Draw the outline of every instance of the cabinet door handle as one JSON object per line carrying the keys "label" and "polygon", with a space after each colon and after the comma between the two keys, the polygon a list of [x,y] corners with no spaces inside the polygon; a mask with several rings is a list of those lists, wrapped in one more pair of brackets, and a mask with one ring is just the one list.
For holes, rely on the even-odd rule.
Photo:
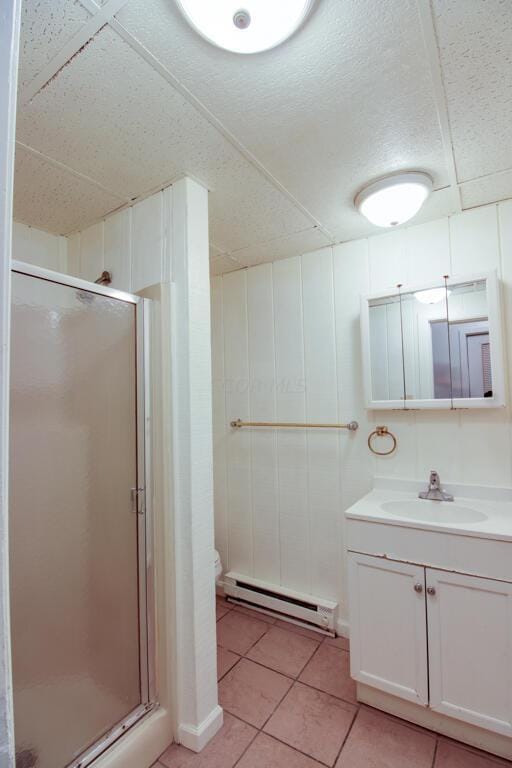
{"label": "cabinet door handle", "polygon": [[427,593],[432,596],[436,594],[436,590],[435,587],[431,586],[428,586],[427,589]]}
{"label": "cabinet door handle", "polygon": [[416,583],[414,586],[414,590],[418,593],[422,593],[423,591],[423,585],[420,583]]}

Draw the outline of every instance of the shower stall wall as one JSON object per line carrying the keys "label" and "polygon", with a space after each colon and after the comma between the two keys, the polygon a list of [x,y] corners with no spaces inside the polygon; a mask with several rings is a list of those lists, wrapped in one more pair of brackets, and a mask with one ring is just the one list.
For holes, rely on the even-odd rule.
{"label": "shower stall wall", "polygon": [[10,464],[11,604],[16,764],[20,768],[83,768],[154,707],[152,585],[150,512],[144,491],[147,480],[147,411],[146,407],[147,349],[144,340],[148,308],[144,299],[47,271],[14,262],[12,280],[11,413]]}

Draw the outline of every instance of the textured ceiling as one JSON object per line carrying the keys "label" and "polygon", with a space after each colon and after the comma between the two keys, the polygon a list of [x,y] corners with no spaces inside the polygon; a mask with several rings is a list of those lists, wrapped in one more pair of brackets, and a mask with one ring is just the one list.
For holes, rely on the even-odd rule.
{"label": "textured ceiling", "polygon": [[501,0],[318,0],[312,16],[293,38],[276,49],[253,56],[237,56],[211,46],[187,26],[172,0],[107,0],[100,5],[91,0],[23,0],[15,194],[15,219],[64,235],[95,222],[104,215],[189,173],[209,188],[213,271],[221,272],[295,254],[379,231],[353,210],[352,199],[360,187],[378,176],[402,169],[420,169],[432,174],[435,190],[417,221],[431,219],[465,208],[512,196],[512,2]]}

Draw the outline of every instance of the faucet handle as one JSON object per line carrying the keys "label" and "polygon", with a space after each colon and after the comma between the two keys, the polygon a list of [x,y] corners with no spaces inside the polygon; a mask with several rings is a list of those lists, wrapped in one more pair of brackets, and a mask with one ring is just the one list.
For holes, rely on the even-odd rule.
{"label": "faucet handle", "polygon": [[418,492],[419,498],[424,499],[438,501],[453,501],[454,499],[453,495],[443,490],[441,486],[441,481],[438,472],[435,470],[431,470],[430,473],[429,484],[427,490]]}

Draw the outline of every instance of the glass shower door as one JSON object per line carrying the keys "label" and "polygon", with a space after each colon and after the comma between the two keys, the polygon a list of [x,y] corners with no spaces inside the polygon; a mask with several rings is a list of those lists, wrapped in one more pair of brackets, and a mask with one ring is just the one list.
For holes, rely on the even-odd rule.
{"label": "glass shower door", "polygon": [[137,304],[28,274],[13,271],[12,320],[10,486],[11,606],[16,751],[18,768],[65,768],[148,701],[144,635],[145,603],[140,574],[144,547],[139,511],[133,508],[132,490],[144,482],[138,474],[137,393]]}

